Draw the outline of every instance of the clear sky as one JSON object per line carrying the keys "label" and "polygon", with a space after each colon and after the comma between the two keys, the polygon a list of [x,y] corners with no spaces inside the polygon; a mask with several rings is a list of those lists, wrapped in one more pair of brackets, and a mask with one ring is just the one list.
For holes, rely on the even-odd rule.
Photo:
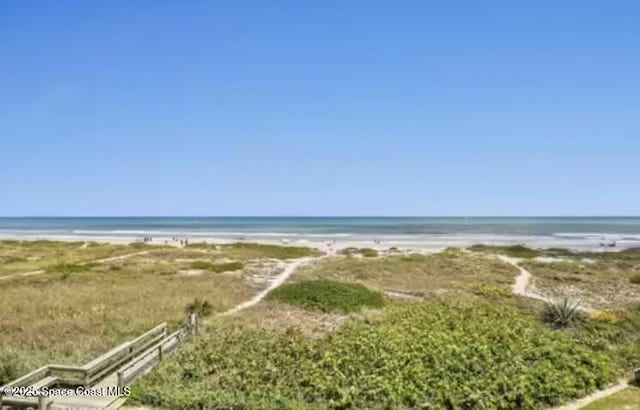
{"label": "clear sky", "polygon": [[640,1],[313,1],[38,1],[6,0],[0,2],[0,215],[636,215],[640,214]]}

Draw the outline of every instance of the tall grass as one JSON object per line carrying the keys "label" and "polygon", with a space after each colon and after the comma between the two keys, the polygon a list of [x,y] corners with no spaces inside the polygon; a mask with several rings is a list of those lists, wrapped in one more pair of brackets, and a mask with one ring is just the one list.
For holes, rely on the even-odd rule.
{"label": "tall grass", "polygon": [[160,323],[166,321],[175,326],[184,322],[184,307],[195,299],[206,300],[212,311],[223,311],[253,296],[256,292],[255,284],[244,280],[242,276],[222,275],[183,276],[177,274],[183,265],[175,260],[192,251],[173,248],[173,260],[165,260],[161,249],[145,255],[101,264],[53,263],[51,259],[46,260],[51,269],[40,275],[10,279],[2,282],[0,322],[0,362],[4,376],[0,375],[0,384],[47,363],[56,363],[78,365]]}
{"label": "tall grass", "polygon": [[423,293],[438,292],[449,289],[465,289],[464,284],[481,282],[499,286],[511,286],[518,271],[512,266],[501,261],[475,254],[448,252],[426,255],[418,254],[390,256],[375,258],[329,258],[301,268],[293,276],[293,280],[303,280],[324,279],[362,283],[367,286],[374,288],[413,293]]}

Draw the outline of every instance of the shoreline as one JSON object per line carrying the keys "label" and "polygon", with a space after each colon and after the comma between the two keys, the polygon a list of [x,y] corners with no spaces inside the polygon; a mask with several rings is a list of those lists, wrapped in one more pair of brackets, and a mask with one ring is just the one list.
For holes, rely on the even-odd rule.
{"label": "shoreline", "polygon": [[466,248],[478,244],[498,246],[522,245],[532,249],[559,248],[577,251],[615,251],[640,247],[640,240],[616,241],[616,247],[601,246],[602,239],[565,238],[497,235],[451,235],[436,237],[430,237],[405,235],[404,237],[383,235],[367,237],[331,235],[320,237],[311,237],[301,234],[292,238],[269,238],[258,236],[241,236],[235,237],[207,235],[168,235],[164,233],[160,235],[109,235],[105,231],[105,235],[55,234],[9,234],[0,232],[0,240],[18,240],[33,241],[38,240],[96,242],[119,244],[139,243],[143,237],[152,237],[151,241],[145,243],[157,245],[178,245],[180,239],[187,239],[191,243],[210,243],[214,244],[251,243],[286,246],[303,246],[326,251],[337,251],[347,248],[372,248],[380,251],[393,248],[404,251],[433,252],[449,247]]}

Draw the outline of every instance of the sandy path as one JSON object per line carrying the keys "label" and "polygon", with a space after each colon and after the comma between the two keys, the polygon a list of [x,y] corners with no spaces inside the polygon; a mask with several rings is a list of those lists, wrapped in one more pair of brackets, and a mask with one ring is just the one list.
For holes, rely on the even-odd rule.
{"label": "sandy path", "polygon": [[[512,288],[513,293],[521,296],[546,302],[551,302],[553,299],[532,291],[528,290],[532,276],[531,273],[520,265],[521,259],[502,255],[498,255],[498,258],[504,262],[509,264],[515,267],[519,270],[519,274],[516,278]],[[595,312],[595,309],[580,304],[577,309],[586,313],[591,313]]]}
{"label": "sandy path", "polygon": [[502,255],[498,255],[498,258],[502,261],[511,265],[518,269],[519,274],[516,278],[512,288],[514,294],[538,300],[548,302],[550,299],[542,295],[528,290],[532,276],[530,272],[519,265],[520,259]]}
{"label": "sandy path", "polygon": [[[94,263],[104,263],[124,259],[135,256],[143,255],[152,252],[152,249],[143,251],[111,257],[87,261],[79,263],[79,265]],[[21,273],[18,273],[0,277],[0,281],[14,278],[19,277],[25,277],[43,274],[47,271],[43,269],[41,270],[33,271]]]}
{"label": "sandy path", "polygon": [[314,257],[309,257],[305,258],[297,259],[288,263],[280,274],[276,276],[267,288],[261,291],[249,300],[241,303],[221,314],[224,315],[229,315],[253,306],[255,305],[265,298],[269,292],[284,283],[294,272],[300,266],[311,261],[319,259],[320,257],[312,258]]}
{"label": "sandy path", "polygon": [[579,410],[585,406],[605,397],[612,395],[621,391],[628,387],[629,387],[628,381],[624,380],[620,380],[618,383],[606,389],[597,391],[588,396],[577,400],[568,404],[558,407],[553,408],[552,410]]}

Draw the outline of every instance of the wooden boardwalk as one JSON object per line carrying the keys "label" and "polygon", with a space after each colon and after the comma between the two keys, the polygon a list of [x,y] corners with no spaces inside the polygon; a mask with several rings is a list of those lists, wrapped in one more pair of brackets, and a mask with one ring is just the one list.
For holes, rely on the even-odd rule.
{"label": "wooden boardwalk", "polygon": [[[186,339],[196,330],[197,318],[192,316],[192,324],[167,335],[167,324],[162,323],[135,339],[124,343],[82,366],[46,365],[1,387],[0,392],[5,392],[0,398],[0,410],[27,409],[53,410],[84,409],[116,409],[124,404],[126,397],[121,389],[127,386],[136,378],[149,370],[167,355],[171,354]],[[71,395],[43,395],[43,388],[54,389],[66,389]],[[23,397],[7,393],[16,388],[28,388],[30,394]]]}

